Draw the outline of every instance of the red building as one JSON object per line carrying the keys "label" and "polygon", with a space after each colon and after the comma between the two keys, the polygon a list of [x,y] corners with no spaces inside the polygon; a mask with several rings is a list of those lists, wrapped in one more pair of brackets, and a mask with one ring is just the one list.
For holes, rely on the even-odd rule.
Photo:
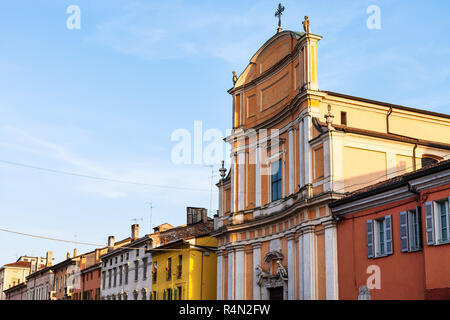
{"label": "red building", "polygon": [[107,252],[107,248],[103,248],[81,255],[80,258],[80,269],[79,273],[75,276],[76,280],[77,286],[74,287],[73,300],[100,300],[101,271],[101,263],[100,256]]}
{"label": "red building", "polygon": [[449,206],[450,194],[450,161],[447,160],[424,168],[415,172],[400,176],[358,191],[329,205],[337,221],[338,277],[339,299],[367,299],[369,294],[372,300],[389,299],[450,299],[450,222]]}

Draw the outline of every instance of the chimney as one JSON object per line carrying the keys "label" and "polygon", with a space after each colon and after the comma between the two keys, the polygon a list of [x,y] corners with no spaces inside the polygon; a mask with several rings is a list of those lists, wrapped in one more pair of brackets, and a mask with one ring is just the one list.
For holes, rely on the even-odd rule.
{"label": "chimney", "polygon": [[76,257],[77,255],[77,249],[75,248],[73,253],[73,257]]}
{"label": "chimney", "polygon": [[70,259],[70,254],[68,251],[66,257],[67,260]]}
{"label": "chimney", "polygon": [[131,226],[131,237],[132,241],[134,241],[138,239],[139,237],[139,225],[137,224],[135,224]]}
{"label": "chimney", "polygon": [[206,223],[208,218],[207,217],[207,209],[203,208],[199,208],[189,207],[187,209],[187,224],[189,225],[201,222]]}
{"label": "chimney", "polygon": [[192,209],[188,207],[187,210],[187,224],[189,225],[193,224],[193,216],[191,210]]}
{"label": "chimney", "polygon": [[113,236],[109,236],[108,239],[108,251],[112,251],[114,249],[115,241],[115,237]]}
{"label": "chimney", "polygon": [[49,250],[46,254],[46,267],[48,267],[52,266],[52,260],[53,260],[52,256],[52,252],[50,251]]}
{"label": "chimney", "polygon": [[100,251],[99,249],[95,249],[95,263],[98,263],[100,260]]}

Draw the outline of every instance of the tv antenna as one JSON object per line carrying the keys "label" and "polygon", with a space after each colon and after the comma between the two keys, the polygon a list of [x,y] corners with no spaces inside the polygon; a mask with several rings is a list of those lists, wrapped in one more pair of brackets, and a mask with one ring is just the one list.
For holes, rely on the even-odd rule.
{"label": "tv antenna", "polygon": [[147,202],[149,203],[145,203],[149,205],[150,211],[150,230],[149,234],[152,234],[152,214],[153,208],[155,208],[152,203],[153,202]]}

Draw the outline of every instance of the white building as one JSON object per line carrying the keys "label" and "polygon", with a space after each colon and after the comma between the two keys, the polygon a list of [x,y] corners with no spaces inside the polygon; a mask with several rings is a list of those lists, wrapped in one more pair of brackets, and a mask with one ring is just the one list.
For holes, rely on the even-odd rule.
{"label": "white building", "polygon": [[[151,238],[147,235],[141,238],[138,235],[140,226],[136,224],[131,227],[131,241],[130,243],[107,253],[101,256],[102,261],[101,278],[101,300],[147,300],[150,298],[151,286],[151,267],[152,259],[150,253],[145,253],[146,250],[151,248]],[[108,246],[114,248],[114,237],[109,237]]]}

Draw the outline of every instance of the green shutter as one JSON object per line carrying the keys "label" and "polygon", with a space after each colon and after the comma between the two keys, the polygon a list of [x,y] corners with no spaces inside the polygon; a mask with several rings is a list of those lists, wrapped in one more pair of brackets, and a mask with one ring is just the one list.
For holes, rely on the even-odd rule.
{"label": "green shutter", "polygon": [[373,225],[373,220],[367,220],[366,223],[366,228],[367,248],[367,255],[369,259],[372,258],[374,258],[374,244]]}
{"label": "green shutter", "polygon": [[386,249],[386,254],[391,254],[393,253],[392,234],[392,217],[393,216],[389,215],[385,217],[385,242],[386,246],[385,251]]}
{"label": "green shutter", "polygon": [[404,212],[400,212],[400,235],[401,251],[403,252],[407,252],[409,251],[408,222],[407,211],[402,211]]}
{"label": "green shutter", "polygon": [[427,245],[434,245],[435,242],[434,237],[434,221],[433,206],[433,202],[426,202],[425,205],[426,226],[427,241]]}

